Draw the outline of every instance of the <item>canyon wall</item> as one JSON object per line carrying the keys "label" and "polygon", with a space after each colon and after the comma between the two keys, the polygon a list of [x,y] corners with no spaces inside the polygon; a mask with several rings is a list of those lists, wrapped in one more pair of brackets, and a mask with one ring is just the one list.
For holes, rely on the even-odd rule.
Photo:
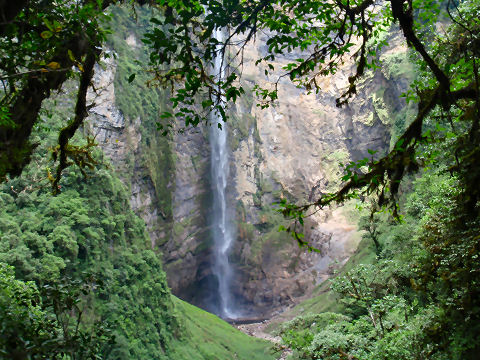
{"label": "canyon wall", "polygon": [[[320,91],[317,93],[298,88],[287,80],[280,80],[278,102],[266,110],[255,106],[254,94],[250,93],[232,109],[234,129],[231,134],[233,178],[239,232],[234,255],[240,271],[236,292],[258,308],[270,309],[290,304],[296,298],[307,295],[312,288],[331,274],[334,268],[345,262],[356,245],[355,218],[340,209],[325,209],[308,218],[304,231],[308,242],[322,250],[321,254],[311,253],[299,248],[294,240],[278,232],[278,226],[286,222],[272,208],[272,203],[284,198],[302,203],[306,203],[338,188],[342,174],[341,164],[371,156],[367,150],[378,151],[376,157],[388,150],[391,138],[403,128],[406,113],[413,110],[413,105],[407,107],[400,95],[407,90],[408,79],[414,72],[408,60],[407,49],[401,46],[400,35],[392,31],[388,38],[389,46],[382,51],[380,58],[387,66],[385,70],[367,73],[354,98],[345,107],[337,108],[335,100],[347,87],[353,64],[346,64],[335,76],[319,78]],[[256,44],[245,49],[243,65],[243,86],[252,88],[254,80],[268,87],[263,68],[255,65],[255,60],[266,55],[263,51],[268,35],[259,35]],[[290,53],[275,64],[275,69],[279,69],[301,54]],[[278,74],[270,75],[269,81],[275,81]]]}
{"label": "canyon wall", "polygon": [[[368,156],[367,149],[383,152],[388,149],[391,135],[401,123],[408,109],[398,95],[406,90],[407,62],[406,49],[399,46],[397,36],[389,35],[390,46],[380,55],[389,65],[386,70],[368,73],[357,95],[345,108],[336,108],[335,99],[345,87],[351,71],[349,63],[336,76],[321,79],[321,92],[309,94],[287,82],[281,82],[278,104],[262,111],[256,104],[251,91],[229,110],[231,118],[229,125],[230,162],[229,201],[236,213],[237,237],[231,256],[237,275],[232,290],[246,310],[266,315],[307,295],[315,285],[327,278],[334,268],[346,260],[355,247],[356,239],[354,222],[341,208],[324,210],[310,217],[305,228],[306,240],[322,250],[321,254],[306,252],[284,233],[278,233],[278,225],[287,224],[271,204],[283,198],[300,202],[310,201],[338,187],[341,174],[340,163]],[[111,54],[96,71],[95,83],[96,93],[92,92],[89,97],[95,100],[86,130],[96,135],[96,139],[130,190],[132,207],[146,222],[154,250],[163,252],[164,266],[173,293],[186,300],[208,309],[214,301],[216,281],[211,272],[213,242],[209,231],[209,211],[211,199],[208,129],[204,127],[175,132],[165,137],[156,130],[159,113],[168,110],[168,95],[163,90],[144,86],[149,74],[138,75],[131,85],[126,80],[132,71],[141,73],[141,66],[132,59],[146,59],[146,51],[142,46],[140,25],[135,27],[120,9],[115,15],[123,25],[123,31],[116,31],[111,42]],[[265,40],[261,37],[245,51],[243,79],[245,87],[251,88],[254,81],[266,82],[263,70],[253,65],[264,49]],[[297,54],[288,54],[285,61]]]}

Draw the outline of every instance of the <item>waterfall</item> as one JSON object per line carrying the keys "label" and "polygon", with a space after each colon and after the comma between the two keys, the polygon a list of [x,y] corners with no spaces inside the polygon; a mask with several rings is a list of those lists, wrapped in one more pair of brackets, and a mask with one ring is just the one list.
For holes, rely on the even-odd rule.
{"label": "waterfall", "polygon": [[[228,146],[227,141],[227,126],[222,121],[221,115],[215,112],[212,116],[212,124],[210,132],[211,162],[211,172],[213,193],[212,233],[214,241],[214,257],[213,274],[218,278],[219,315],[225,318],[236,318],[238,316],[234,309],[234,303],[231,292],[231,288],[233,272],[228,257],[234,238],[234,233],[231,220],[228,215],[229,213],[227,206],[226,192],[229,170]],[[217,73],[220,79],[224,77],[225,69],[222,65],[222,54],[217,54],[213,71]],[[215,33],[216,39],[221,43],[223,39],[223,34],[221,29],[217,29]],[[218,128],[217,123],[222,125],[222,129]]]}

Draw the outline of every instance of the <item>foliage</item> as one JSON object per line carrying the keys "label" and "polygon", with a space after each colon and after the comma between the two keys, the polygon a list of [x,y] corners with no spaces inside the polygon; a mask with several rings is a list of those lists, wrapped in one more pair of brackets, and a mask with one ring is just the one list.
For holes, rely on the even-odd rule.
{"label": "foliage", "polygon": [[[75,106],[67,122],[58,132],[58,142],[53,154],[54,160],[58,162],[50,177],[53,192],[57,194],[62,173],[66,168],[74,164],[81,169],[94,167],[91,156],[92,146],[73,147],[69,142],[82,126],[91,106],[87,103],[86,94],[93,77],[94,65],[101,60],[102,47],[107,39],[111,5],[125,1],[109,0],[56,1],[52,2],[19,0],[15,2],[5,2],[0,5],[0,13],[2,20],[0,27],[1,60],[0,71],[0,80],[2,84],[0,91],[0,180],[5,181],[7,176],[14,177],[20,175],[23,169],[31,160],[31,156],[37,144],[29,139],[35,126],[42,122],[39,117],[44,101],[50,98],[53,93],[58,91],[70,80],[78,80],[78,87],[70,92],[76,93]],[[140,113],[157,116],[159,112],[155,107],[159,94],[155,91],[150,91],[141,102],[136,110]],[[125,68],[125,64],[121,63],[122,82],[127,83],[134,81],[135,75],[132,68]],[[143,81],[148,80],[148,75],[142,74],[138,80]],[[134,98],[139,99],[138,95],[133,92]],[[130,72],[125,77],[124,71]],[[146,2],[139,0],[139,4]],[[133,94],[127,91],[127,95]]]}
{"label": "foliage", "polygon": [[28,353],[33,358],[47,354],[52,353],[50,348],[48,348],[48,342],[55,338],[55,327],[53,323],[39,305],[40,297],[37,287],[33,282],[23,282],[15,279],[13,268],[0,263],[0,330],[2,334],[0,342],[0,354],[4,357],[9,356],[12,358],[25,358]]}
{"label": "foliage", "polygon": [[[140,42],[144,32],[152,27],[148,20],[159,11],[142,7],[135,7],[136,18],[132,17],[130,8],[123,6],[118,6],[111,9],[110,26],[114,27],[115,31],[107,37],[107,46],[114,50],[116,67],[114,83],[115,87],[115,103],[125,117],[127,127],[139,128],[141,141],[140,147],[141,159],[137,159],[147,171],[145,175],[135,172],[135,176],[149,176],[152,180],[156,195],[157,207],[163,220],[171,221],[172,213],[172,191],[171,187],[174,182],[174,171],[175,163],[171,135],[162,135],[159,129],[163,121],[160,117],[161,112],[169,109],[169,101],[167,91],[147,85],[152,75],[145,70],[149,54],[145,45]],[[133,168],[126,169],[124,178],[134,174]],[[136,46],[130,46],[127,42],[128,37],[138,42]],[[133,81],[128,81],[132,75],[136,75]]]}
{"label": "foliage", "polygon": [[[467,128],[451,148],[458,149],[458,166],[451,169],[464,174],[470,190],[469,207],[475,206],[478,195],[472,184],[478,183],[478,172],[466,171],[476,163],[478,152],[478,86],[476,1],[465,1],[461,6],[450,0],[445,2],[393,0],[382,6],[371,0],[299,3],[291,0],[248,2],[222,2],[205,0],[165,1],[150,2],[162,11],[152,17],[153,28],[145,35],[144,42],[151,47],[150,60],[154,83],[174,89],[173,111],[164,113],[162,117],[184,118],[185,126],[195,125],[208,118],[212,110],[227,119],[224,102],[235,101],[245,91],[237,80],[241,75],[243,49],[254,39],[257,31],[267,31],[271,34],[267,43],[268,49],[256,63],[265,66],[266,75],[275,72],[275,59],[295,50],[306,54],[286,65],[277,81],[269,88],[255,87],[262,108],[277,100],[277,86],[284,76],[308,91],[319,91],[317,77],[336,73],[347,55],[352,55],[356,62],[355,72],[349,77],[349,87],[338,97],[337,106],[345,105],[357,91],[357,85],[367,69],[375,69],[382,65],[377,53],[386,43],[383,33],[394,23],[398,23],[407,43],[418,58],[423,77],[412,84],[412,89],[406,96],[408,100],[415,99],[419,104],[417,113],[388,154],[378,160],[368,159],[368,172],[357,169],[344,178],[344,186],[338,191],[303,206],[289,207],[283,204],[284,214],[300,223],[305,212],[312,207],[321,207],[357,196],[359,192],[377,195],[379,205],[390,204],[395,215],[397,211],[396,196],[402,179],[406,173],[417,170],[419,165],[415,155],[423,144],[438,140],[422,130],[430,114],[462,124]],[[65,81],[73,64],[81,70],[75,118],[61,132],[59,139],[59,165],[52,181],[55,192],[62,170],[69,166],[68,157],[77,154],[69,150],[68,142],[82,122],[86,112],[85,93],[98,52],[94,51],[105,39],[98,20],[109,1],[96,5],[87,1],[74,3],[53,10],[35,2],[27,4],[21,2],[18,7],[1,9],[10,16],[8,26],[2,26],[2,35],[6,38],[23,40],[7,42],[5,56],[12,65],[3,70],[6,77],[22,75],[18,88],[28,94],[36,86],[41,89],[28,121],[18,108],[26,108],[21,91],[5,90],[6,117],[16,126],[5,125],[5,135],[16,135],[17,147],[3,149],[3,169],[1,175],[17,175],[28,161],[31,147],[26,139],[36,121],[41,102]],[[437,37],[433,39],[429,34],[441,13],[441,5],[446,8],[451,20],[457,25],[451,33],[456,39]],[[72,42],[89,45],[77,52],[58,43],[59,34],[73,35]],[[228,75],[223,78],[210,72],[215,58],[222,57],[223,68],[229,67]],[[36,38],[24,41],[22,26],[27,20],[38,27]],[[67,66],[46,56],[56,50],[60,51]],[[17,69],[19,62],[41,75],[23,74]],[[231,29],[225,40],[220,41],[218,30],[224,28]],[[74,30],[80,27],[88,38],[77,39]],[[42,19],[37,16],[34,7],[46,11]],[[47,58],[45,66],[34,63],[39,58]],[[226,49],[234,45],[235,52],[227,57]],[[128,75],[128,82],[134,81],[136,73]],[[194,104],[201,101],[202,109],[195,108]],[[296,230],[291,232],[302,243]],[[86,23],[87,16],[96,20]],[[62,70],[56,76],[57,64]],[[7,150],[13,154],[6,159]]]}
{"label": "foliage", "polygon": [[[112,356],[116,358],[141,358],[155,353],[158,358],[162,358],[170,338],[178,329],[165,277],[158,257],[149,248],[150,242],[145,233],[143,222],[130,211],[125,211],[127,199],[122,185],[105,170],[97,170],[97,175],[91,184],[84,184],[80,173],[67,173],[64,180],[69,189],[54,198],[45,190],[30,192],[24,189],[17,194],[8,191],[2,194],[2,237],[0,259],[15,266],[17,274],[23,279],[33,280],[41,284],[87,269],[105,282],[105,289],[96,291],[95,297],[90,300],[86,322],[93,322],[96,317],[116,325],[115,335],[117,342]],[[15,192],[19,188],[20,182],[9,182]]]}
{"label": "foliage", "polygon": [[[417,157],[423,146],[442,140],[440,133],[427,133],[428,123],[435,118],[440,124],[449,118],[456,129],[451,154],[457,150],[457,165],[451,168],[459,174],[466,170],[471,210],[478,199],[477,191],[472,187],[479,182],[479,173],[469,171],[478,161],[478,86],[478,23],[474,16],[478,6],[477,1],[452,2],[394,0],[381,5],[371,0],[324,2],[269,1],[247,2],[227,2],[186,0],[173,2],[159,1],[165,12],[151,20],[157,26],[146,35],[145,42],[152,47],[151,62],[157,83],[176,89],[172,99],[174,112],[164,115],[182,118],[187,126],[209,119],[209,112],[215,112],[227,119],[224,102],[234,101],[245,91],[240,82],[243,51],[258,31],[268,31],[267,51],[256,62],[256,66],[264,66],[266,75],[275,75],[275,60],[293,51],[301,53],[301,57],[287,64],[271,87],[256,87],[260,107],[265,107],[277,101],[279,81],[286,77],[308,91],[319,91],[317,77],[334,74],[342,65],[346,56],[352,55],[356,62],[353,74],[349,78],[349,85],[337,100],[338,107],[346,104],[356,92],[358,84],[367,70],[381,68],[383,60],[395,72],[390,59],[378,57],[379,51],[386,43],[384,32],[397,23],[418,62],[421,76],[412,83],[412,88],[405,96],[410,103],[413,99],[419,104],[416,111],[407,111],[409,125],[404,129],[398,126],[398,138],[389,153],[380,159],[361,159],[348,169],[341,189],[302,206],[282,202],[282,213],[301,226],[308,210],[347,200],[360,194],[375,195],[378,206],[389,205],[393,214],[398,215],[397,197],[401,181],[405,175],[416,171],[422,164]],[[445,19],[455,23],[448,36],[431,36],[438,18]],[[221,57],[228,74],[222,78],[210,71],[217,57]],[[306,245],[295,227],[287,228],[301,245]],[[229,30],[224,40],[219,40],[218,31],[224,28]],[[202,102],[202,110],[193,107],[198,97],[207,99]],[[227,48],[234,48],[233,55],[225,56]],[[458,132],[461,123],[462,131]]]}
{"label": "foliage", "polygon": [[[478,2],[471,1],[457,5],[449,2],[450,21],[449,36],[437,37],[428,50],[435,54],[435,61],[447,72],[451,89],[449,100],[441,99],[442,85],[441,75],[426,71],[433,64],[426,64],[422,55],[416,64],[424,70],[415,82],[420,110],[425,106],[428,114],[419,114],[407,131],[416,125],[418,137],[411,159],[425,167],[425,172],[415,179],[404,176],[403,168],[409,161],[391,171],[401,172],[394,190],[400,195],[398,202],[406,212],[395,221],[384,212],[374,213],[360,220],[360,227],[365,230],[364,241],[369,240],[375,245],[377,260],[370,264],[353,267],[335,279],[331,286],[344,305],[343,312],[351,317],[350,321],[339,326],[328,326],[320,330],[311,331],[307,345],[286,332],[281,334],[285,342],[297,351],[299,358],[340,359],[475,359],[478,353],[480,344],[478,292],[480,288],[474,274],[478,273],[479,216],[478,184],[478,99],[451,102],[459,88],[468,93],[471,86],[478,92],[478,42],[478,20],[471,16],[478,11]],[[375,167],[395,152],[409,152],[402,140],[402,135],[391,153],[381,160],[365,159],[347,164],[344,180],[359,183],[375,171]],[[384,201],[385,192],[381,191],[378,198],[372,200],[375,208]],[[298,214],[294,206],[284,207],[295,216],[302,216],[302,208]],[[344,188],[330,198],[341,201]],[[415,98],[415,90],[405,95],[410,102]],[[436,20],[421,18],[430,27]],[[360,170],[362,166],[369,166],[367,173]],[[461,48],[466,41],[470,49]],[[343,194],[348,195],[353,186]],[[304,329],[293,332],[309,331]]]}
{"label": "foliage", "polygon": [[[33,281],[25,282],[15,279],[13,267],[0,263],[0,331],[2,335],[0,343],[0,354],[4,357],[15,359],[42,359],[46,358],[57,359],[98,359],[102,355],[101,349],[106,349],[108,345],[113,339],[110,329],[97,321],[92,329],[85,329],[81,320],[84,310],[80,300],[81,295],[88,295],[91,290],[91,278],[80,281],[70,281],[65,284],[55,283],[51,285],[45,285],[40,292]],[[95,287],[101,286],[97,281]]]}
{"label": "foliage", "polygon": [[279,332],[284,344],[294,349],[297,358],[314,359],[474,359],[480,346],[479,311],[478,294],[480,287],[474,274],[478,273],[478,220],[469,220],[463,205],[459,179],[448,175],[441,168],[427,171],[413,182],[411,189],[405,192],[402,198],[406,212],[401,223],[394,221],[386,214],[376,214],[373,218],[367,217],[362,221],[375,228],[375,232],[366,232],[364,241],[372,241],[375,236],[377,244],[377,260],[372,263],[357,265],[345,271],[331,281],[331,287],[343,305],[341,311],[350,318],[333,324],[317,327],[305,319],[316,319],[327,314],[301,316],[281,327]]}
{"label": "foliage", "polygon": [[[264,66],[265,75],[274,74],[276,58],[295,50],[306,54],[284,66],[282,75],[269,87],[255,87],[260,107],[266,107],[278,100],[277,86],[284,77],[309,91],[318,91],[317,77],[336,73],[347,56],[353,56],[355,66],[347,88],[337,101],[339,107],[351,100],[365,71],[382,65],[376,54],[385,43],[382,32],[397,23],[414,55],[421,73],[405,96],[408,102],[417,101],[418,109],[388,154],[377,160],[374,156],[346,164],[342,188],[301,207],[282,200],[280,212],[296,221],[295,225],[285,229],[294,235],[299,244],[313,250],[298,229],[309,210],[362,195],[375,195],[375,205],[388,205],[397,218],[399,199],[407,211],[403,224],[386,223],[382,216],[372,217],[364,225],[375,242],[379,260],[371,266],[357,267],[335,280],[334,286],[346,305],[351,321],[341,318],[301,336],[288,332],[288,344],[298,350],[301,357],[368,359],[470,359],[479,351],[479,307],[478,265],[480,122],[479,38],[478,1],[422,1],[392,0],[381,6],[374,0],[337,1],[331,2],[279,0],[273,1],[157,0],[155,5],[163,11],[150,20],[155,26],[143,39],[151,48],[152,82],[173,88],[173,111],[162,116],[182,118],[186,126],[198,124],[215,111],[226,121],[225,102],[234,101],[245,91],[240,83],[243,50],[259,31],[270,33],[266,51],[255,65]],[[177,328],[163,272],[156,256],[149,248],[143,225],[131,212],[125,212],[127,197],[121,184],[104,168],[90,160],[88,143],[74,146],[69,143],[87,115],[86,92],[106,34],[99,24],[110,1],[75,1],[50,6],[46,1],[24,1],[1,3],[2,22],[0,26],[2,93],[0,119],[0,178],[9,182],[3,186],[0,228],[2,232],[0,260],[13,265],[19,278],[36,281],[39,286],[85,268],[103,276],[108,291],[97,293],[91,300],[87,317],[93,323],[96,317],[118,323],[116,358],[149,357],[162,358],[168,353],[168,341]],[[56,198],[50,198],[44,187],[45,181],[33,166],[27,173],[34,182],[19,178],[10,181],[6,175],[17,176],[32,159],[34,145],[29,139],[35,126],[43,125],[38,117],[43,101],[71,77],[80,79],[72,119],[59,131],[56,172],[50,176]],[[406,174],[416,172],[422,166],[438,169],[416,181],[414,196],[404,195]],[[97,169],[96,178],[84,180],[80,170],[64,170],[74,161]],[[218,56],[229,69],[226,78],[211,73],[212,64]],[[444,36],[432,31],[439,16],[452,24]],[[224,41],[219,41],[218,30],[230,28]],[[233,56],[225,57],[228,46],[236,46]],[[421,182],[435,184],[435,192],[426,189]],[[127,83],[136,79],[129,73]],[[202,109],[194,107],[199,100]]]}
{"label": "foliage", "polygon": [[[0,195],[0,261],[14,266],[17,277],[25,281],[35,281],[39,289],[50,286],[50,295],[46,294],[45,299],[58,298],[59,285],[67,277],[78,278],[81,273],[87,271],[97,279],[101,279],[104,285],[88,294],[80,294],[82,305],[82,321],[85,337],[101,328],[98,324],[111,324],[116,342],[111,346],[106,343],[99,350],[103,358],[127,359],[138,358],[168,358],[169,344],[174,337],[180,336],[180,329],[159,257],[151,249],[151,242],[145,230],[145,223],[130,210],[128,203],[129,198],[123,185],[110,168],[97,148],[93,155],[97,163],[94,170],[87,172],[88,177],[94,171],[96,176],[85,178],[79,168],[70,168],[65,171],[60,182],[60,193],[55,197],[51,195],[45,169],[48,164],[48,144],[55,144],[56,131],[62,126],[64,116],[73,105],[71,99],[58,97],[50,100],[42,118],[42,126],[36,127],[33,139],[44,138],[44,143],[32,154],[32,163],[24,170],[24,174],[2,185]],[[73,323],[75,312],[67,312],[68,316],[61,321]],[[75,145],[80,145],[86,140],[78,136],[71,141]],[[71,346],[72,351],[79,353]]]}
{"label": "foliage", "polygon": [[[180,311],[175,309],[160,261],[160,255],[153,252],[143,221],[133,214],[128,204],[129,194],[97,147],[91,148],[94,169],[70,167],[64,171],[59,183],[59,192],[55,197],[50,194],[47,167],[53,165],[48,155],[56,148],[57,135],[74,109],[76,100],[70,96],[75,89],[75,81],[64,83],[64,93],[44,101],[39,121],[34,125],[31,141],[40,144],[31,155],[31,162],[25,168],[22,175],[0,185],[0,262],[10,264],[8,282],[20,283],[19,303],[12,301],[11,293],[0,295],[2,316],[14,312],[16,316],[2,317],[2,341],[8,335],[15,347],[24,340],[30,342],[28,346],[17,346],[28,350],[31,345],[31,358],[52,358],[64,356],[68,358],[139,359],[223,359],[236,352],[242,359],[251,358],[252,351],[258,359],[272,358],[263,352],[267,347],[266,342],[256,341],[235,330],[219,319],[187,305],[178,304]],[[126,76],[141,68],[137,63],[130,67],[133,58],[146,55],[125,47],[125,35],[133,32],[139,38],[149,12],[144,9],[138,10],[139,25],[127,18],[130,14],[126,9],[113,9],[113,18],[120,30],[109,38],[109,45],[118,50],[116,90],[129,86],[117,104],[125,111],[127,124],[138,116],[146,117],[143,125],[150,125],[142,136],[154,149],[156,114],[164,102],[161,92],[156,89],[145,89],[143,84],[127,84]],[[90,143],[78,133],[70,141],[71,145],[80,148]],[[142,108],[142,103],[131,109],[123,107],[130,99],[130,106],[138,99],[143,99],[152,106]],[[168,157],[168,138],[157,149],[159,157]],[[77,317],[81,313],[79,333],[73,336]],[[96,278],[94,282],[80,276],[86,271]],[[65,285],[68,278],[79,279],[73,281],[77,288]],[[63,337],[64,329],[70,329],[68,343]],[[136,80],[143,81],[149,74],[137,74]],[[93,288],[88,293],[78,292],[84,286]],[[35,302],[30,306],[27,297],[34,298]],[[160,180],[167,183],[170,179],[166,176]],[[71,306],[66,312],[62,305]],[[12,352],[2,346],[2,351]],[[157,171],[163,175],[163,167]]]}
{"label": "foliage", "polygon": [[59,132],[58,145],[58,169],[55,176],[52,180],[53,190],[56,191],[62,170],[69,166],[69,158],[77,152],[70,148],[68,143],[87,115],[86,92],[93,75],[93,67],[100,53],[99,45],[105,40],[105,31],[100,27],[100,23],[105,17],[103,11],[112,1],[97,2],[93,1],[63,2],[56,1],[55,5],[42,1],[23,1],[7,2],[1,4],[2,24],[0,28],[1,57],[0,76],[2,87],[0,94],[0,104],[4,118],[0,127],[1,146],[0,151],[0,179],[5,180],[7,175],[16,176],[20,174],[23,168],[29,161],[35,145],[28,140],[37,121],[43,101],[50,97],[52,91],[58,90],[68,78],[79,78],[76,106],[69,123]]}
{"label": "foliage", "polygon": [[[167,1],[159,0],[150,4],[161,10],[152,17],[151,22],[154,26],[142,40],[151,47],[150,59],[153,77],[149,84],[156,83],[174,89],[173,111],[163,113],[162,118],[176,117],[184,119],[185,126],[195,125],[208,118],[212,110],[227,119],[224,102],[234,101],[245,92],[240,81],[243,50],[259,31],[270,32],[266,54],[257,60],[257,65],[264,66],[266,74],[274,74],[276,58],[295,50],[305,54],[285,66],[276,82],[269,88],[255,87],[262,108],[277,100],[277,88],[280,80],[285,77],[308,91],[319,91],[317,77],[336,73],[346,56],[352,55],[356,62],[354,72],[349,78],[349,87],[338,97],[337,106],[345,105],[357,91],[357,84],[368,69],[375,69],[382,65],[377,52],[387,43],[383,33],[397,22],[423,73],[422,77],[414,81],[405,98],[418,101],[418,109],[410,124],[399,136],[391,151],[380,159],[359,160],[369,167],[365,173],[357,165],[348,171],[341,189],[302,206],[282,204],[283,214],[301,225],[305,214],[311,207],[323,207],[333,202],[342,202],[361,193],[377,196],[377,205],[390,205],[394,215],[398,210],[396,199],[400,183],[406,173],[416,171],[421,164],[416,155],[423,145],[439,141],[438,134],[425,132],[429,117],[446,119],[462,128],[462,132],[454,131],[456,140],[451,148],[457,155],[457,163],[451,170],[464,175],[470,198],[468,205],[472,211],[478,197],[474,184],[478,183],[478,172],[470,170],[478,160],[478,60],[476,1],[466,1],[460,5],[450,0],[445,2],[393,0],[381,6],[373,0],[299,3],[291,0],[248,2],[222,2],[203,0]],[[74,119],[61,132],[59,139],[59,165],[52,181],[55,193],[62,171],[82,148],[69,151],[68,141],[81,124],[86,112],[85,93],[91,74],[91,68],[99,54],[94,51],[105,39],[98,20],[109,1],[96,5],[87,1],[68,4],[44,16],[48,21],[41,25],[33,42],[8,42],[5,54],[14,67],[4,69],[5,76],[18,76],[16,54],[26,54],[30,60],[45,56],[45,49],[58,49],[68,61],[60,79],[53,78],[53,66],[46,66],[47,74],[39,76],[21,75],[24,82],[17,87],[29,95],[36,83],[42,90],[27,121],[24,113],[20,121],[17,107],[27,108],[19,91],[5,90],[6,110],[3,115],[6,135],[18,134],[16,149],[8,148],[12,155],[7,158],[3,155],[3,174],[17,175],[28,161],[31,148],[26,139],[36,121],[41,102],[65,81],[73,65],[82,67]],[[50,11],[39,4],[22,2],[14,9],[9,26],[2,26],[2,35],[24,40],[21,26],[28,15],[30,24],[43,22],[29,10],[37,7]],[[79,49],[80,55],[54,41],[62,34],[77,34],[73,29],[84,26],[87,48]],[[439,17],[446,17],[440,10],[445,7],[450,19],[455,25],[450,33],[454,38],[429,35]],[[218,56],[229,73],[223,78],[209,71]],[[218,29],[230,28],[228,36],[220,42]],[[302,245],[301,234],[293,228],[288,228]],[[124,78],[132,82],[137,74],[133,73]],[[235,51],[227,57],[226,49],[232,46]],[[84,25],[87,15],[96,19]],[[82,54],[89,54],[81,64]],[[202,108],[193,106],[201,100]],[[57,60],[45,64],[61,64]]]}

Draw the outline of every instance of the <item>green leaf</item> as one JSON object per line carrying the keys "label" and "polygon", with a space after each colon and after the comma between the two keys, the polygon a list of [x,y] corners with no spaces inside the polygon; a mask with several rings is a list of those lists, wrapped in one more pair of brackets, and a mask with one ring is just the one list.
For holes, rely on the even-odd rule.
{"label": "green leaf", "polygon": [[213,105],[213,101],[211,100],[206,100],[202,101],[202,108],[204,109],[212,105]]}
{"label": "green leaf", "polygon": [[128,83],[132,83],[134,80],[136,76],[135,72],[134,74],[131,74],[128,78]]}
{"label": "green leaf", "polygon": [[160,116],[160,118],[170,118],[174,116],[170,113],[168,112],[163,112]]}
{"label": "green leaf", "polygon": [[43,39],[47,39],[53,36],[53,33],[52,32],[47,30],[48,31],[43,31],[40,35]]}
{"label": "green leaf", "polygon": [[43,17],[43,22],[48,29],[53,32],[55,31],[55,27],[50,23],[48,19],[44,18]]}

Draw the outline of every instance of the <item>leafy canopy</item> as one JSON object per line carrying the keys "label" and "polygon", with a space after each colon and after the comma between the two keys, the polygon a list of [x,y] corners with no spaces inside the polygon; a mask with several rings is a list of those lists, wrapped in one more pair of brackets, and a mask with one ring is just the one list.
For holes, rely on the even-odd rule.
{"label": "leafy canopy", "polygon": [[[466,204],[473,212],[480,195],[476,186],[480,181],[480,172],[472,170],[479,159],[480,150],[479,117],[480,112],[478,59],[479,55],[479,23],[475,16],[479,1],[428,1],[394,0],[383,2],[371,0],[343,1],[230,1],[183,1],[156,1],[164,10],[162,15],[151,19],[157,27],[147,34],[144,40],[153,49],[150,59],[154,74],[153,82],[169,87],[175,92],[172,98],[174,113],[164,113],[165,118],[173,117],[183,119],[186,126],[208,121],[210,113],[215,112],[226,121],[225,103],[236,100],[245,91],[239,80],[242,74],[243,52],[260,32],[268,35],[267,45],[255,65],[264,67],[265,74],[277,79],[267,87],[255,86],[259,101],[258,106],[266,107],[278,101],[278,88],[282,79],[286,78],[309,91],[319,91],[318,77],[334,74],[352,57],[355,62],[354,70],[349,78],[349,86],[337,97],[337,106],[342,106],[354,99],[358,83],[367,69],[374,69],[382,65],[376,53],[386,44],[381,33],[397,25],[418,64],[420,75],[406,95],[408,101],[415,101],[419,104],[415,116],[405,120],[409,125],[400,136],[389,153],[379,159],[362,159],[347,165],[342,188],[303,206],[280,203],[283,214],[294,219],[301,225],[303,216],[311,207],[322,207],[334,202],[342,202],[359,194],[375,195],[379,206],[388,205],[398,217],[396,195],[404,175],[417,170],[422,163],[418,158],[428,144],[449,140],[451,153],[457,156],[450,169],[463,177],[468,193]],[[443,36],[435,35],[438,18],[454,24],[452,32]],[[291,61],[280,69],[275,69],[275,59],[294,52],[302,56]],[[227,71],[225,78],[220,76],[221,71],[212,72],[214,60],[220,56]],[[428,130],[431,119],[437,119],[437,124],[448,122],[450,129],[434,126],[434,130]],[[226,33],[225,40],[219,41],[216,32],[220,29]],[[289,228],[300,244],[305,244],[294,228]]]}
{"label": "leafy canopy", "polygon": [[[342,106],[353,99],[359,81],[367,69],[382,66],[376,53],[386,44],[381,34],[396,23],[418,60],[422,75],[406,96],[418,102],[418,111],[389,153],[378,160],[368,159],[361,164],[354,163],[348,170],[341,190],[300,207],[281,204],[284,214],[299,221],[308,209],[342,201],[358,195],[358,191],[376,195],[379,205],[389,204],[396,214],[396,197],[403,174],[416,170],[419,165],[417,155],[419,147],[426,143],[438,140],[437,134],[425,133],[425,120],[432,115],[449,118],[467,128],[452,147],[460,165],[451,169],[463,174],[469,185],[479,181],[479,173],[466,170],[474,166],[479,155],[478,115],[479,111],[478,51],[478,22],[475,18],[475,1],[447,1],[391,0],[384,2],[372,0],[299,1],[181,0],[175,1],[151,0],[149,4],[161,12],[150,20],[156,26],[145,35],[144,42],[150,46],[151,85],[155,84],[171,88],[173,112],[163,114],[164,121],[158,126],[164,132],[173,127],[169,119],[182,119],[186,127],[209,120],[210,113],[215,112],[227,121],[226,103],[236,101],[245,91],[240,82],[244,51],[260,32],[268,35],[267,47],[256,61],[257,66],[263,66],[266,75],[278,77],[268,86],[255,85],[260,107],[266,107],[278,100],[278,88],[281,79],[287,79],[309,91],[319,91],[318,77],[334,74],[351,58],[356,62],[347,88],[338,95],[337,105]],[[79,77],[76,107],[70,123],[60,131],[57,150],[52,154],[59,165],[51,178],[54,192],[58,192],[58,183],[63,170],[74,162],[81,167],[93,166],[89,148],[69,147],[69,140],[80,126],[88,113],[85,96],[106,35],[101,25],[105,9],[115,2],[85,0],[48,5],[41,1],[22,1],[0,7],[5,20],[0,29],[2,47],[0,75],[3,83],[0,123],[0,178],[18,175],[29,160],[34,145],[28,139],[43,102],[71,76]],[[443,10],[449,21],[458,24],[456,32],[443,37],[433,36],[436,20]],[[275,59],[293,52],[302,54],[279,70],[275,68]],[[474,207],[479,195],[471,185],[469,207]],[[212,71],[214,61],[219,55],[222,60],[221,70]],[[218,41],[217,30],[227,34],[222,41]],[[363,165],[369,166],[367,173],[357,169]],[[221,77],[222,69],[227,69],[226,76]]]}

